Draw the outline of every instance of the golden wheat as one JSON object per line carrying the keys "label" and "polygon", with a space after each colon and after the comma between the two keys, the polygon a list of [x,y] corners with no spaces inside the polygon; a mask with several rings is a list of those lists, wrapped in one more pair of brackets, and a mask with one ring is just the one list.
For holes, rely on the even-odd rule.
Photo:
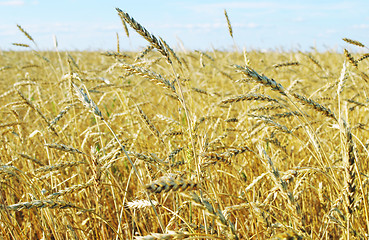
{"label": "golden wheat", "polygon": [[[176,51],[165,40],[150,33],[125,12],[117,9],[123,23],[130,26],[147,40],[149,45],[140,52],[127,51],[117,43],[116,51],[102,52],[87,52],[39,51],[36,42],[22,27],[18,27],[32,44],[16,44],[27,51],[3,51],[0,72],[4,81],[0,81],[0,220],[1,224],[0,239],[255,239],[366,239],[369,226],[368,195],[368,119],[366,111],[368,107],[368,53],[343,52],[245,51]],[[347,43],[362,47],[363,43],[345,38]]]}

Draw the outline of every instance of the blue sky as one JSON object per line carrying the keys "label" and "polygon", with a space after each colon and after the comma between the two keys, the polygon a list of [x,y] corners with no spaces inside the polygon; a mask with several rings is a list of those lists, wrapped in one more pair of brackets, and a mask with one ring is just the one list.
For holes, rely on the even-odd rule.
{"label": "blue sky", "polygon": [[274,1],[270,0],[250,1],[203,0],[171,1],[109,0],[104,1],[90,0],[0,0],[0,50],[18,49],[23,50],[19,47],[12,46],[12,43],[30,43],[26,37],[17,29],[17,24],[21,25],[36,41],[40,50],[53,50],[53,35],[57,38],[60,50],[114,50],[116,46],[116,32],[120,37],[121,50],[138,50],[146,45],[145,41],[130,29],[130,39],[126,36],[119,17],[116,12],[115,6],[127,12],[152,33],[156,36],[160,36],[175,49],[179,49],[181,41],[186,49],[197,49],[201,50],[212,49],[228,50],[232,49],[233,41],[229,35],[223,10],[227,10],[233,29],[235,41],[239,49],[261,49],[308,50],[314,46],[320,50],[335,49],[339,50],[348,45],[340,39],[345,37],[357,40],[369,45],[369,0],[336,1],[330,0],[282,0]]}

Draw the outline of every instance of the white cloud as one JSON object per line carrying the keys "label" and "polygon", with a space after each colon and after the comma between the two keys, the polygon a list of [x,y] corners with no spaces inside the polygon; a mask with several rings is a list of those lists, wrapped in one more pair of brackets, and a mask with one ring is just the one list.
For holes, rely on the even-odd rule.
{"label": "white cloud", "polygon": [[369,29],[369,24],[360,24],[356,25],[353,25],[353,28],[358,29]]}
{"label": "white cloud", "polygon": [[245,2],[241,1],[225,2],[213,3],[205,4],[195,4],[190,6],[184,5],[183,7],[190,9],[197,12],[209,11],[213,11],[221,9],[243,9],[247,11],[258,10],[272,10],[276,11],[285,10],[302,10],[321,11],[325,11],[354,9],[361,5],[354,1],[339,1],[335,4],[327,3],[321,2],[323,3],[312,2],[306,1],[308,2],[303,3],[296,1],[296,2],[284,0],[274,1]]}
{"label": "white cloud", "polygon": [[221,3],[199,4],[191,6],[187,6],[188,8],[193,10],[196,11],[202,11],[205,9],[209,10],[210,9],[234,9],[232,8],[239,9],[259,9],[274,8],[281,4],[279,4],[274,2],[224,2],[222,3]]}
{"label": "white cloud", "polygon": [[303,22],[306,20],[302,17],[300,16],[298,17],[293,19],[294,22]]}
{"label": "white cloud", "polygon": [[5,24],[0,24],[0,36],[13,36],[19,31],[15,25]]}
{"label": "white cloud", "polygon": [[[184,29],[199,29],[203,30],[220,29],[227,29],[228,27],[226,23],[196,23],[192,24],[188,23],[182,24],[179,23],[175,24],[164,24],[159,27],[161,28],[165,28]],[[260,25],[255,23],[232,23],[232,27],[237,28],[253,28],[260,27]]]}
{"label": "white cloud", "polygon": [[11,0],[9,1],[0,1],[0,6],[22,6],[26,3],[24,1],[16,0]]}

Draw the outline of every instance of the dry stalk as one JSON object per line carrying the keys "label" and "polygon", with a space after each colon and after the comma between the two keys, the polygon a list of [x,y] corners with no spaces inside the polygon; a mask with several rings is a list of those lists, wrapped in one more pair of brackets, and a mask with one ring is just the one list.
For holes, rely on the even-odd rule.
{"label": "dry stalk", "polygon": [[220,225],[222,229],[226,230],[227,238],[228,239],[239,239],[236,233],[236,230],[233,224],[228,220],[227,220],[220,209],[215,209],[212,204],[201,196],[197,195],[196,193],[190,192],[191,193],[181,194],[183,195],[191,200],[193,204],[201,209],[205,210],[208,215],[216,220],[219,225]]}
{"label": "dry stalk", "polygon": [[74,185],[65,189],[59,191],[48,195],[46,198],[47,199],[53,199],[58,198],[67,194],[75,192],[78,192],[91,186],[94,182],[94,178],[91,179],[85,183],[81,184]]}
{"label": "dry stalk", "polygon": [[18,90],[17,91],[17,92],[21,98],[25,101],[27,105],[37,112],[49,127],[55,134],[56,135],[58,136],[58,134],[55,129],[51,124],[49,121],[41,111],[40,109],[35,106],[32,102],[23,95],[23,93]]}
{"label": "dry stalk", "polygon": [[[291,177],[286,178],[281,177],[280,173],[277,168],[275,168],[273,163],[271,159],[268,155],[265,150],[260,147],[259,148],[260,154],[262,155],[265,160],[272,177],[272,179],[277,187],[278,187],[281,194],[287,201],[287,205],[295,214],[295,219],[296,217],[301,228],[304,228],[304,224],[302,216],[301,208],[297,201],[296,200],[293,194],[293,192],[289,191],[288,188],[289,183],[287,180]],[[292,178],[293,177],[297,174],[292,173]]]}
{"label": "dry stalk", "polygon": [[[103,117],[101,112],[93,101],[83,90],[82,88],[78,88],[73,82],[72,84],[81,102],[94,113],[95,116],[100,118],[109,129],[112,134],[125,154],[125,155],[129,161],[141,185],[144,186],[141,175],[139,173],[135,165],[130,158],[128,153],[125,148],[121,143],[117,136],[111,127],[108,123]],[[153,210],[158,220],[161,229],[164,231],[164,226],[159,216],[155,207],[152,203],[151,197],[147,192],[147,197],[151,204]]]}
{"label": "dry stalk", "polygon": [[141,119],[143,120],[150,130],[156,137],[162,141],[160,132],[158,130],[152,123],[145,113],[142,110],[142,109],[137,106],[136,106],[138,111],[139,111]]}
{"label": "dry stalk", "polygon": [[355,180],[355,174],[356,176],[355,168],[355,157],[354,142],[353,144],[351,129],[344,123],[345,127],[346,139],[347,148],[346,146],[346,153],[347,155],[345,165],[346,176],[347,196],[346,201],[348,214],[349,212],[350,216],[353,212],[355,200],[356,187]]}

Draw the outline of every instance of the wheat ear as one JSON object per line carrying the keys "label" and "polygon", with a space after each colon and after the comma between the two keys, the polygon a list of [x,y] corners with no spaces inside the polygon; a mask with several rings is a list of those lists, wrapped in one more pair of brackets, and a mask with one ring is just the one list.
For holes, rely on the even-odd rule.
{"label": "wheat ear", "polygon": [[56,201],[49,199],[45,200],[36,200],[29,202],[23,202],[7,206],[1,205],[0,204],[0,209],[5,209],[13,211],[19,211],[25,209],[43,208],[58,209],[75,208],[79,208],[74,205],[70,203],[68,203],[64,201]]}
{"label": "wheat ear", "polygon": [[175,231],[168,230],[167,233],[151,233],[150,235],[142,236],[135,236],[135,239],[138,240],[159,240],[178,239],[182,239],[186,238],[187,239],[192,239],[187,237],[189,237],[191,235],[185,232]]}
{"label": "wheat ear", "polygon": [[355,67],[357,68],[358,66],[357,62],[351,54],[347,49],[344,49],[344,53],[349,62]]}
{"label": "wheat ear", "polygon": [[361,47],[365,47],[365,45],[358,41],[347,38],[343,38],[342,40],[350,44],[355,45]]}
{"label": "wheat ear", "polygon": [[254,70],[251,68],[247,66],[243,67],[238,65],[234,65],[234,67],[248,77],[249,77],[253,80],[266,86],[272,87],[271,88],[271,89],[279,92],[280,94],[285,95],[286,95],[284,87],[279,83],[276,82],[276,81],[265,76],[263,76],[259,74]]}
{"label": "wheat ear", "polygon": [[128,13],[124,12],[118,8],[116,8],[117,11],[119,15],[124,22],[129,24],[132,28],[146,40],[150,43],[166,58],[169,63],[171,63],[171,62],[168,50],[165,48],[164,44],[153,35],[141,25],[132,18]]}
{"label": "wheat ear", "polygon": [[154,193],[161,193],[162,191],[167,192],[171,190],[174,191],[178,191],[193,190],[197,188],[197,183],[191,182],[193,181],[186,180],[179,176],[175,175],[167,175],[169,176],[164,176],[151,183],[147,185],[146,186],[147,191]]}
{"label": "wheat ear", "polygon": [[295,93],[291,93],[291,95],[301,102],[303,104],[305,104],[312,107],[314,109],[322,113],[326,116],[333,118],[335,120],[337,120],[334,113],[328,108],[314,101],[299,94]]}
{"label": "wheat ear", "polygon": [[226,9],[224,9],[224,13],[227,23],[230,36],[233,38],[233,31],[232,26],[229,19]]}
{"label": "wheat ear", "polygon": [[161,85],[169,89],[174,92],[175,92],[175,86],[168,80],[161,76],[161,75],[149,70],[135,66],[129,64],[123,63],[122,62],[119,66],[131,73],[134,73],[144,77],[149,80],[159,85]]}
{"label": "wheat ear", "polygon": [[220,103],[220,104],[224,104],[233,103],[241,101],[249,101],[253,100],[258,101],[277,102],[279,101],[276,99],[274,99],[269,96],[260,94],[250,93],[251,94],[237,96],[222,100]]}
{"label": "wheat ear", "polygon": [[35,44],[36,44],[34,40],[29,33],[24,30],[20,25],[17,25],[18,29],[31,41]]}
{"label": "wheat ear", "polygon": [[21,47],[30,48],[30,45],[21,43],[12,43],[12,45]]}

